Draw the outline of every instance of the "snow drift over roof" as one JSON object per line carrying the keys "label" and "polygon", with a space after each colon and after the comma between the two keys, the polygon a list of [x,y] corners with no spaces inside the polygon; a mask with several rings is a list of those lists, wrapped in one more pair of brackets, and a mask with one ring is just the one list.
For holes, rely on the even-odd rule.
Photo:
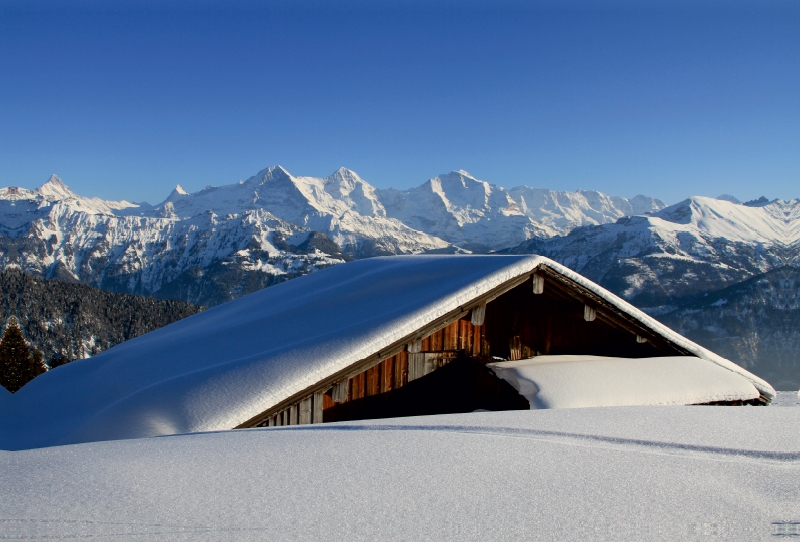
{"label": "snow drift over roof", "polygon": [[532,409],[648,405],[680,405],[753,400],[759,398],[759,393],[752,384],[738,375],[709,361],[690,356],[653,357],[640,359],[577,355],[545,355],[522,360],[492,363],[488,366],[500,377],[512,384],[530,403]]}
{"label": "snow drift over roof", "polygon": [[653,331],[696,356],[715,363],[748,379],[762,393],[772,398],[774,391],[766,382],[684,338],[588,280],[549,259],[537,256],[397,256],[362,260],[326,269],[255,293],[214,308],[109,349],[98,356],[64,365],[35,379],[0,406],[0,448],[19,449],[69,443],[141,437],[232,428],[319,382],[413,334],[416,330],[461,308],[468,309],[474,299],[544,266],[580,284],[622,310]]}

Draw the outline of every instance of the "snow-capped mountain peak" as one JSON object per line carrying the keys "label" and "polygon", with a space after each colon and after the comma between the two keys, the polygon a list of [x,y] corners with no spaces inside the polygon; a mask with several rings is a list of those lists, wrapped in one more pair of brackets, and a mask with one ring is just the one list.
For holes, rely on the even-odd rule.
{"label": "snow-capped mountain peak", "polygon": [[40,188],[36,190],[38,194],[51,201],[65,200],[74,198],[77,199],[78,197],[57,175],[53,174]]}

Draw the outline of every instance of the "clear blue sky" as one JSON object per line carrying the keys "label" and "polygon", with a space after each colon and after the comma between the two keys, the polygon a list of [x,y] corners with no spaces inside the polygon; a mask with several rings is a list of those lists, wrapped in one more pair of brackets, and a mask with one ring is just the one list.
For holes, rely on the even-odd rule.
{"label": "clear blue sky", "polygon": [[428,2],[313,2],[309,1],[237,2],[47,2],[4,0],[0,5],[0,186],[36,187],[55,172],[79,193],[155,203],[163,200],[177,182],[190,191],[245,179],[267,165],[280,164],[296,175],[324,176],[346,165],[378,187],[410,188],[440,173],[459,168],[506,187],[524,184],[561,189],[592,189],[629,197],[641,192],[674,203],[690,195],[800,198],[800,2],[643,2],[558,2],[441,2],[431,9]]}

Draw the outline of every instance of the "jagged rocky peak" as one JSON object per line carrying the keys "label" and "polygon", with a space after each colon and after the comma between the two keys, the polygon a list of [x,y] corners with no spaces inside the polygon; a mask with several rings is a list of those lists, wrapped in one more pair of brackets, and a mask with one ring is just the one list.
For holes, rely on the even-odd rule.
{"label": "jagged rocky peak", "polygon": [[78,196],[70,190],[68,186],[57,175],[53,174],[36,192],[47,199],[52,200],[63,200],[73,198],[77,198]]}
{"label": "jagged rocky peak", "polygon": [[386,213],[383,205],[379,200],[375,187],[363,179],[355,172],[349,169],[342,167],[329,176],[323,179],[325,190],[335,199],[342,199],[350,207],[362,215],[385,217]]}
{"label": "jagged rocky peak", "polygon": [[189,193],[183,189],[181,185],[177,184],[170,194],[164,202],[163,205],[174,202],[184,197],[189,196]]}

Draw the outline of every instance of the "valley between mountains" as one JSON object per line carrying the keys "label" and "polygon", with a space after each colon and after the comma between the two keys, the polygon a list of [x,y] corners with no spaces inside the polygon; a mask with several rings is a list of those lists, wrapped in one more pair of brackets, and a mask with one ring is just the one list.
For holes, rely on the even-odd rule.
{"label": "valley between mountains", "polygon": [[[17,269],[37,277],[83,284],[118,293],[137,294],[212,306],[301,275],[358,258],[416,253],[537,253],[557,260],[639,306],[683,334],[769,380],[778,389],[800,388],[798,299],[800,254],[800,200],[739,202],[733,197],[693,197],[671,206],[642,194],[630,199],[589,191],[566,192],[520,186],[509,190],[455,170],[407,190],[377,189],[345,167],[324,178],[294,176],[278,165],[237,183],[187,193],[179,186],[159,205],[104,200],[75,194],[55,175],[37,189],[0,188],[0,269]],[[71,351],[89,354],[110,343],[83,333],[69,335],[88,344],[73,345]],[[38,338],[48,329],[63,329],[63,321],[39,322]]]}

